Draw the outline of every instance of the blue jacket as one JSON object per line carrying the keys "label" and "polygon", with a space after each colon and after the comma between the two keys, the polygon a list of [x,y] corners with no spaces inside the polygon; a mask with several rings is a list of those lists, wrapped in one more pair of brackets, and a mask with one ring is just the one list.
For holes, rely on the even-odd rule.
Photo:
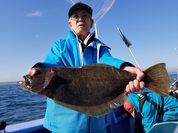
{"label": "blue jacket", "polygon": [[[154,106],[150,102],[146,100],[144,104],[143,103],[142,112],[143,116],[142,120],[142,124],[144,128],[145,131],[147,131],[157,122],[162,122],[169,121],[178,120],[178,100],[175,98],[171,96],[167,97],[164,97],[164,106],[163,110],[161,114],[158,114],[158,110],[156,110]],[[137,113],[140,113],[139,99],[138,95],[134,93],[130,93],[128,99],[134,106]],[[162,102],[161,97],[159,94],[153,92],[149,92],[148,94],[147,92],[147,98],[150,99],[156,103],[161,107],[162,106]]]}
{"label": "blue jacket", "polygon": [[[68,133],[72,133],[87,132],[90,130],[90,132],[101,132],[101,131],[105,132],[106,131],[105,120],[105,116],[97,117],[99,118],[93,117],[89,117],[89,116],[73,110],[64,107],[57,104],[50,99],[47,99],[47,106],[44,123],[44,127],[54,132]],[[60,66],[67,67],[65,66],[77,67],[82,66],[82,63],[79,50],[78,43],[78,39],[76,35],[71,31],[69,31],[68,35],[66,39],[67,40],[59,40],[55,42],[52,48],[46,57],[47,58],[43,61],[46,67],[56,66]],[[95,38],[93,42],[92,42],[85,48],[84,55],[84,65],[86,65],[96,63],[106,63],[110,65],[114,66],[118,68],[125,63],[127,64],[127,63],[121,60],[112,57],[109,51],[107,46],[97,39]]]}

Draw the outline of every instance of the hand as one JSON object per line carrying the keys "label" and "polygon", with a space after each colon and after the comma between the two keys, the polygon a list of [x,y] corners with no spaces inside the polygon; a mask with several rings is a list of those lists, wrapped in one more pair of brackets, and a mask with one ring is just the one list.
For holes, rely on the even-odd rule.
{"label": "hand", "polygon": [[45,68],[44,64],[40,62],[36,63],[33,67],[28,70],[28,74],[31,76],[35,76],[33,75],[37,74],[38,70],[41,68]]}
{"label": "hand", "polygon": [[28,74],[31,76],[34,76],[37,72],[39,68],[31,68],[28,70]]}
{"label": "hand", "polygon": [[142,89],[144,89],[145,85],[143,81],[141,81],[144,76],[144,73],[138,68],[137,68],[130,66],[126,66],[122,69],[125,70],[137,75],[135,80],[129,82],[127,86],[126,87],[125,91],[128,92],[137,92],[141,90]]}

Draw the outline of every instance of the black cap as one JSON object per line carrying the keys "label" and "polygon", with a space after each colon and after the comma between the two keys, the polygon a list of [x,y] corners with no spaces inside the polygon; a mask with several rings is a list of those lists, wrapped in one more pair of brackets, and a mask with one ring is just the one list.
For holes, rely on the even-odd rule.
{"label": "black cap", "polygon": [[92,17],[92,8],[89,6],[83,3],[79,2],[77,3],[70,8],[68,14],[69,19],[71,15],[78,9],[81,9],[79,8],[86,10]]}

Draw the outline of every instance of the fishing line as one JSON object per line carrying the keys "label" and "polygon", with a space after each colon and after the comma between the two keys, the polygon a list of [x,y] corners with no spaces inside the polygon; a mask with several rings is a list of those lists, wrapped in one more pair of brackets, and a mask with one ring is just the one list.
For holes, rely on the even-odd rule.
{"label": "fishing line", "polygon": [[[132,51],[130,48],[130,47],[132,44],[131,43],[125,36],[117,26],[117,29],[119,33],[120,36],[126,45],[134,60],[139,68],[140,68],[140,66]],[[129,92],[127,92],[124,94],[128,97],[130,97],[130,99],[131,99],[133,103],[135,103],[134,98],[133,100],[132,96],[130,96]],[[136,108],[134,105],[134,112],[135,110],[134,114],[136,112],[135,108]],[[140,92],[141,92],[141,91],[140,90]],[[135,92],[135,94],[136,94],[136,93]]]}

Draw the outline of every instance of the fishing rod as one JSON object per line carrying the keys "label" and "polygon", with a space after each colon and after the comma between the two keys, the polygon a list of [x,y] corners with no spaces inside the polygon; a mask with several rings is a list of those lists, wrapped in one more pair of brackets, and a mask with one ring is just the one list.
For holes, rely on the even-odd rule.
{"label": "fishing rod", "polygon": [[134,60],[139,68],[140,68],[140,66],[133,53],[131,49],[130,50],[130,46],[133,45],[131,43],[125,36],[117,26],[117,29],[122,39],[126,45]]}
{"label": "fishing rod", "polygon": [[[128,49],[136,63],[139,68],[141,68],[139,64],[132,51],[130,48],[130,47],[132,44],[131,43],[125,36],[117,26],[117,29],[119,33],[119,34],[126,45]],[[127,97],[129,94],[130,93],[126,93]]]}

